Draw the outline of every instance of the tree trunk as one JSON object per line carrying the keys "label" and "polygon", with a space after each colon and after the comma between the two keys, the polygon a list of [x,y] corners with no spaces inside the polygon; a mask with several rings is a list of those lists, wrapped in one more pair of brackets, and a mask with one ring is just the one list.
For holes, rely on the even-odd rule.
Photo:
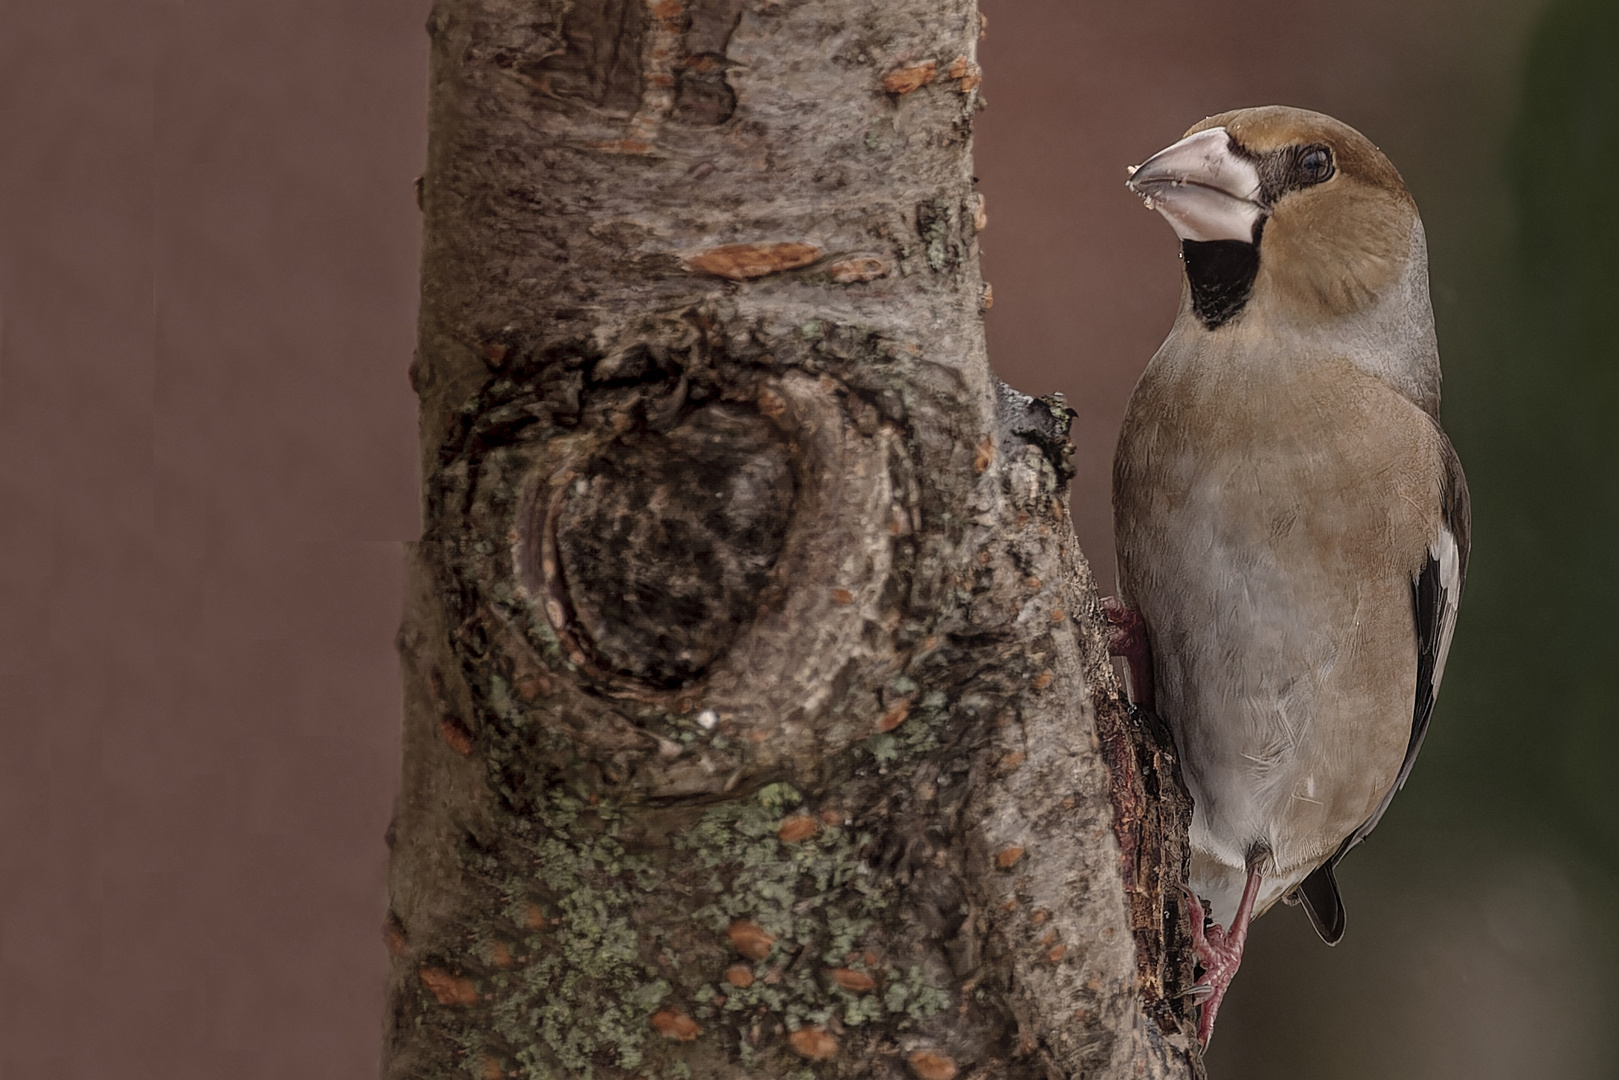
{"label": "tree trunk", "polygon": [[[405,765],[392,845],[386,1077],[1186,1077],[1201,1074],[1180,989],[1190,977],[1179,905],[1186,809],[1168,749],[1119,704],[1093,584],[1068,523],[1067,409],[997,385],[985,359],[976,231],[984,223],[969,158],[980,20],[972,0],[440,0],[429,24],[433,47],[420,343],[411,378],[421,398],[426,537],[414,547],[402,645],[406,689]],[[1111,751],[1114,813],[1097,728]]]}

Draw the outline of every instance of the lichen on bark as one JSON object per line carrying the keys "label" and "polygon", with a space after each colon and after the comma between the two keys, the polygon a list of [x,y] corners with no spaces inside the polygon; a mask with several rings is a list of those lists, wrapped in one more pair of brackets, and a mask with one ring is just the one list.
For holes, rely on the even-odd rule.
{"label": "lichen on bark", "polygon": [[1116,701],[1093,587],[1068,522],[1068,409],[997,385],[984,355],[970,143],[980,19],[969,0],[875,6],[826,0],[441,0],[430,19],[433,59],[420,344],[411,379],[421,398],[425,518],[400,639],[406,679],[405,762],[392,843],[388,944],[394,956],[384,1069],[387,1077],[1188,1076],[1198,1069],[1173,987],[1184,968],[1172,883],[1180,872],[1174,799],[1115,822],[1096,727],[1126,743],[1138,768],[1112,785],[1139,809],[1174,775]]}

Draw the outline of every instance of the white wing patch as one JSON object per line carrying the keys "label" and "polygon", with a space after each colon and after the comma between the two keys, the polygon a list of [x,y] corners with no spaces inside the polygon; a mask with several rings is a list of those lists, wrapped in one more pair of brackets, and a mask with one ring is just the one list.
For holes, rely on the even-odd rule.
{"label": "white wing patch", "polygon": [[1431,685],[1430,700],[1436,699],[1443,675],[1446,661],[1456,625],[1461,587],[1461,569],[1459,548],[1455,535],[1448,526],[1441,526],[1438,537],[1429,545],[1429,555],[1438,565],[1440,584],[1443,591],[1443,609],[1440,616],[1436,663]]}

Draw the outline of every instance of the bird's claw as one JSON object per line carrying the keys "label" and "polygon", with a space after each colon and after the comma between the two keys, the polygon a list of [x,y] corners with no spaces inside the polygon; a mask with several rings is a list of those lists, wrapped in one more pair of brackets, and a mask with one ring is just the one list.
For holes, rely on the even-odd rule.
{"label": "bird's claw", "polygon": [[1190,889],[1183,886],[1192,933],[1192,950],[1204,973],[1184,995],[1192,1002],[1201,1006],[1198,1025],[1199,1043],[1206,1048],[1211,1040],[1214,1023],[1221,1003],[1240,965],[1246,934],[1230,932],[1217,924],[1206,925],[1206,912],[1200,900]]}
{"label": "bird's claw", "polygon": [[1100,602],[1106,619],[1114,629],[1109,639],[1109,655],[1125,656],[1130,649],[1144,644],[1144,621],[1139,612],[1129,608],[1118,597],[1103,597]]}
{"label": "bird's claw", "polygon": [[1123,658],[1128,666],[1130,690],[1133,703],[1143,710],[1154,711],[1154,702],[1151,647],[1144,618],[1139,611],[1129,608],[1117,597],[1106,597],[1100,600],[1104,615],[1113,628],[1108,641],[1109,655]]}

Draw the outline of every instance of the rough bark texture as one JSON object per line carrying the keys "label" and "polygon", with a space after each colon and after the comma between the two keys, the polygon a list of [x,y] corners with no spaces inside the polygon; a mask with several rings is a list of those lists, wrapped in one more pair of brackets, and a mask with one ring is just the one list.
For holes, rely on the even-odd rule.
{"label": "rough bark texture", "polygon": [[[997,386],[984,353],[970,135],[980,21],[971,0],[870,4],[826,0],[441,0],[430,21],[433,63],[420,348],[411,378],[421,397],[427,534],[414,548],[402,646],[406,677],[405,766],[392,850],[386,1077],[1180,1077],[1200,1074],[1179,990],[1190,980],[1178,902],[1186,808],[1169,754],[1117,699],[1093,584],[1068,525],[1066,408]],[[1097,744],[1099,723],[1117,766],[1111,780]]]}

